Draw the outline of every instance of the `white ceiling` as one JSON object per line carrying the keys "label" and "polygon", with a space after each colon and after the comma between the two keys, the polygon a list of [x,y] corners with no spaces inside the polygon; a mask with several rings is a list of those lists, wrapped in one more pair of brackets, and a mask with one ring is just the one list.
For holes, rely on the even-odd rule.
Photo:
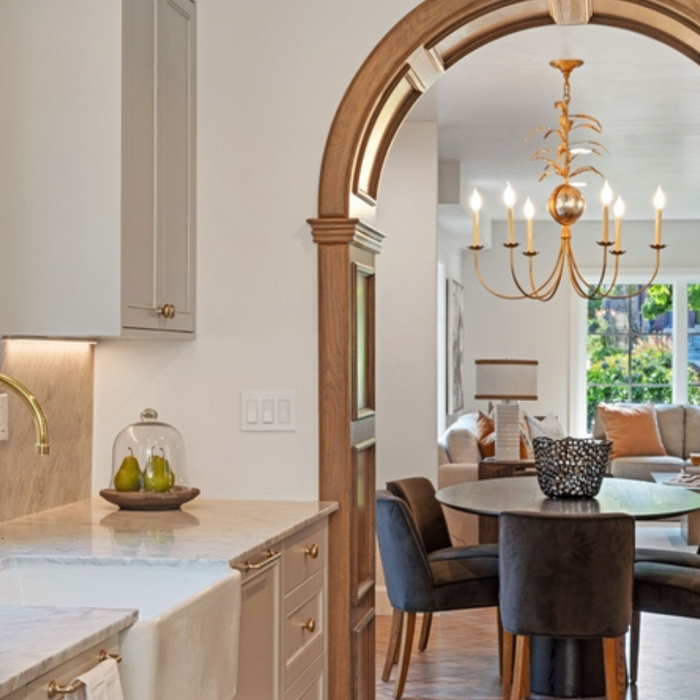
{"label": "white ceiling", "polygon": [[[517,218],[527,195],[534,200],[538,218],[546,216],[546,200],[549,192],[562,181],[553,176],[538,185],[544,163],[528,159],[536,149],[558,145],[555,135],[544,141],[539,133],[524,141],[533,127],[557,125],[558,114],[553,103],[562,96],[562,75],[548,64],[554,58],[580,58],[585,64],[572,73],[570,112],[591,115],[600,121],[604,132],[599,136],[584,130],[608,149],[602,156],[579,156],[579,163],[592,165],[604,173],[616,195],[622,195],[627,209],[626,219],[648,219],[653,217],[652,197],[660,184],[668,197],[663,219],[700,219],[700,116],[700,66],[668,46],[629,31],[593,25],[569,27],[552,26],[522,31],[480,48],[451,68],[427,91],[411,112],[411,120],[434,120],[438,123],[439,159],[462,162],[462,188],[468,192],[478,187],[493,218],[503,218],[501,196],[508,180],[518,193]],[[588,175],[588,187],[582,190],[588,201],[586,218],[600,218],[599,196],[603,181],[595,175]]]}

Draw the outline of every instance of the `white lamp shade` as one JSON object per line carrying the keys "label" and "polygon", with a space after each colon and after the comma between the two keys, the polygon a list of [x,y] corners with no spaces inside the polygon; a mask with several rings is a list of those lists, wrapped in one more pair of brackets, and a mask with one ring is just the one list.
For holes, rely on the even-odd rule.
{"label": "white lamp shade", "polygon": [[475,399],[528,400],[537,400],[537,368],[538,362],[534,360],[521,360],[498,359],[494,360],[475,360],[476,375],[475,394]]}

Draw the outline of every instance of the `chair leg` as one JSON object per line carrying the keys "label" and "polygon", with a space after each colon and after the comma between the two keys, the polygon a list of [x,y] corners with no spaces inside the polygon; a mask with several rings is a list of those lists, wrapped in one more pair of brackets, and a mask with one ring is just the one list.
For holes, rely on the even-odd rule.
{"label": "chair leg", "polygon": [[385,682],[389,680],[393,666],[397,661],[403,621],[403,612],[397,609],[393,609],[392,620],[390,635],[386,657],[381,678]]}
{"label": "chair leg", "polygon": [[513,675],[513,681],[511,689],[510,700],[522,700],[530,695],[530,638],[522,635],[517,635],[516,640],[515,657]]}
{"label": "chair leg", "polygon": [[403,641],[399,666],[399,672],[396,683],[394,694],[394,698],[398,699],[402,697],[404,689],[409,665],[412,646],[415,629],[416,617],[416,613],[405,613]]}
{"label": "chair leg", "polygon": [[509,700],[513,681],[513,661],[515,638],[513,634],[503,629],[502,642],[503,652],[501,672],[502,680],[503,700]]}
{"label": "chair leg", "polygon": [[613,638],[603,638],[603,644],[604,666],[606,694],[606,700],[623,700],[625,692],[624,636]]}
{"label": "chair leg", "polygon": [[636,684],[637,680],[640,641],[641,619],[641,611],[634,610],[632,616],[632,621],[630,631],[630,684]]}
{"label": "chair leg", "polygon": [[502,624],[500,613],[500,607],[496,608],[497,628],[498,651],[499,655],[499,674],[503,680],[504,675],[504,650],[503,646],[505,633]]}
{"label": "chair leg", "polygon": [[424,651],[427,647],[428,642],[431,629],[432,619],[433,614],[429,612],[425,612],[423,616],[421,631],[418,647],[419,651]]}

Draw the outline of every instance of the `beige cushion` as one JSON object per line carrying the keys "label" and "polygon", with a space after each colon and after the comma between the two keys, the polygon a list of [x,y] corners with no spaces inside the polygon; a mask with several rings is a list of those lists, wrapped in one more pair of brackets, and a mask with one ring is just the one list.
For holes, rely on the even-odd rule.
{"label": "beige cushion", "polygon": [[624,456],[645,456],[666,455],[667,453],[661,441],[655,407],[651,403],[632,405],[616,405],[602,404],[597,408],[604,426],[607,439],[613,441],[611,458],[615,459]]}
{"label": "beige cushion", "polygon": [[545,437],[556,440],[566,437],[564,431],[555,414],[551,413],[540,419],[534,417],[529,414],[525,415],[531,439],[533,440],[537,437]]}
{"label": "beige cushion", "polygon": [[481,458],[481,454],[476,436],[471,430],[465,428],[450,430],[446,437],[447,447],[447,452],[449,456],[450,462],[463,464],[478,463]]}

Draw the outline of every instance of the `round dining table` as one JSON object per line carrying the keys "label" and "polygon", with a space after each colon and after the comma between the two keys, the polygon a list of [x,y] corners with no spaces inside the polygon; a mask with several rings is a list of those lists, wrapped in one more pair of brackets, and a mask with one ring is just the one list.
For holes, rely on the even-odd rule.
{"label": "round dining table", "polygon": [[629,479],[605,478],[598,494],[593,498],[549,498],[540,490],[537,478],[519,476],[506,478],[481,480],[462,483],[440,489],[436,495],[439,502],[451,508],[484,516],[497,516],[504,511],[520,511],[590,515],[618,512],[626,513],[638,520],[652,520],[678,516],[700,509],[700,495],[681,487]]}
{"label": "round dining table", "polygon": [[[436,495],[439,502],[454,509],[480,515],[497,517],[503,512],[522,511],[578,515],[594,517],[604,513],[626,513],[638,520],[654,520],[678,516],[700,509],[700,494],[675,486],[627,479],[605,478],[598,494],[593,498],[548,498],[540,489],[537,477],[517,477],[480,480],[453,485],[439,490]],[[605,695],[605,687],[601,645],[597,640],[583,639],[552,639],[537,637],[531,640],[531,691],[547,696],[560,697],[597,697]]]}

